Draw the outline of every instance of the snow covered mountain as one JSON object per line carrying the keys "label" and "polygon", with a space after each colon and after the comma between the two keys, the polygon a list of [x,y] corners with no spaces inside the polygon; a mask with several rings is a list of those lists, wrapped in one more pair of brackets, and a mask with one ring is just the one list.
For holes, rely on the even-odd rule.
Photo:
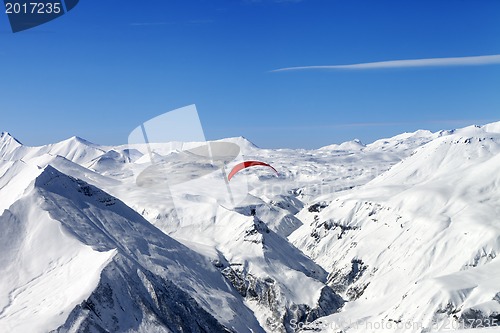
{"label": "snow covered mountain", "polygon": [[413,154],[361,188],[344,194],[324,198],[321,211],[302,210],[297,216],[305,224],[288,238],[330,273],[329,284],[349,301],[343,311],[323,319],[333,327],[343,327],[347,331],[364,331],[370,322],[385,322],[413,324],[398,331],[428,331],[452,323],[457,327],[486,325],[500,320],[500,287],[498,254],[500,250],[500,129],[498,123],[482,127],[473,126],[448,133],[415,150]]}
{"label": "snow covered mountain", "polygon": [[[7,332],[292,332],[311,329],[328,332],[425,332],[436,331],[453,322],[458,327],[493,326],[500,318],[500,269],[497,254],[500,250],[500,123],[448,131],[406,133],[365,145],[357,140],[316,150],[260,149],[242,137],[221,140],[238,146],[245,160],[262,160],[276,167],[278,176],[261,167],[241,171],[235,180],[248,182],[248,196],[233,209],[219,203],[215,189],[195,195],[173,193],[166,182],[141,187],[136,178],[144,170],[151,155],[163,163],[162,170],[173,176],[210,167],[204,163],[193,163],[192,159],[174,159],[180,151],[170,151],[166,145],[100,146],[75,137],[49,146],[26,147],[6,132],[0,135],[0,248],[0,327]],[[184,147],[196,147],[202,143],[184,143]],[[208,173],[207,180],[222,176]]]}

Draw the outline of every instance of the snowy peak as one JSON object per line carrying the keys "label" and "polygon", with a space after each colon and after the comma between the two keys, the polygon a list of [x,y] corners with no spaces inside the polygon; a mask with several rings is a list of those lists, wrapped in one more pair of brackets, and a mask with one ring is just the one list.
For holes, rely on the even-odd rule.
{"label": "snowy peak", "polygon": [[246,138],[242,136],[238,136],[240,137],[233,137],[214,141],[217,142],[228,142],[233,143],[238,145],[242,151],[244,151],[258,148],[256,145]]}
{"label": "snowy peak", "polygon": [[1,132],[0,135],[0,141],[14,141],[21,145],[21,143],[16,139],[8,132]]}
{"label": "snowy peak", "polygon": [[374,152],[378,151],[391,152],[404,152],[411,153],[415,149],[435,139],[440,134],[435,134],[429,131],[425,130],[418,130],[414,132],[404,133],[388,138],[378,140],[368,145],[367,149]]}
{"label": "snowy peak", "polygon": [[[52,145],[51,145],[45,147],[49,148],[47,152],[53,155],[59,155],[64,157],[76,163],[84,166],[91,161],[106,152],[98,146],[85,140],[78,137],[73,137],[68,139]],[[42,151],[47,150],[42,147]]]}
{"label": "snowy peak", "polygon": [[409,140],[426,139],[430,141],[431,140],[437,136],[437,135],[427,130],[418,130],[414,132],[407,132],[393,136],[393,137],[382,139],[377,140],[368,146],[372,146],[386,142],[400,142]]}
{"label": "snowy peak", "polygon": [[74,178],[63,173],[58,170],[51,165],[47,165],[37,178],[35,180],[34,184],[35,188],[41,189],[69,199],[78,203],[90,203],[97,206],[105,208],[109,210],[121,213],[127,212],[129,217],[136,214],[134,211],[114,197],[96,187],[89,184],[79,179]]}
{"label": "snowy peak", "polygon": [[372,143],[365,145],[358,139],[356,139],[339,144],[333,144],[321,148],[318,150],[343,151],[358,151],[366,149],[370,151],[400,151],[415,148],[432,140],[439,136],[427,130],[416,130],[418,131],[403,133],[389,138],[385,138],[377,140]]}
{"label": "snowy peak", "polygon": [[[140,159],[144,155],[135,149],[128,149],[118,150],[112,149],[99,156],[90,162],[87,167],[92,170],[98,171],[102,174],[106,174],[108,172],[112,170],[117,170],[123,167],[125,163],[133,163]],[[150,158],[148,155],[146,158]]]}
{"label": "snowy peak", "polygon": [[364,149],[366,147],[359,139],[355,139],[350,141],[344,142],[340,144],[334,144],[330,145],[320,148],[320,150],[329,150],[336,151],[334,150],[349,151],[356,151]]}
{"label": "snowy peak", "polygon": [[437,137],[455,134],[466,136],[472,136],[481,135],[485,133],[500,133],[500,121],[494,122],[483,125],[472,125],[461,128],[454,129],[448,130],[442,130],[436,133]]}
{"label": "snowy peak", "polygon": [[345,142],[341,144],[340,144],[339,148],[345,150],[360,150],[366,147],[359,139],[353,139],[355,140]]}
{"label": "snowy peak", "polygon": [[47,184],[56,179],[62,176],[67,176],[60,172],[52,166],[51,165],[47,165],[36,179],[35,185]]}
{"label": "snowy peak", "polygon": [[97,146],[97,145],[80,137],[76,136],[73,136],[65,140],[61,141],[61,143],[64,142],[71,144],[80,144],[88,146]]}
{"label": "snowy peak", "polygon": [[500,121],[498,122],[490,123],[483,126],[483,127],[486,132],[495,133],[500,133]]}
{"label": "snowy peak", "polygon": [[7,132],[2,132],[0,135],[0,158],[2,158],[8,154],[12,153],[12,152],[23,145],[20,142]]}
{"label": "snowy peak", "polygon": [[472,126],[454,131],[450,134],[441,136],[422,146],[415,150],[412,155],[393,167],[388,172],[377,179],[374,179],[371,184],[376,184],[381,183],[397,185],[410,184],[416,184],[425,181],[429,181],[435,178],[462,172],[466,169],[477,166],[494,157],[500,152],[500,134],[488,132],[485,127]]}
{"label": "snowy peak", "polygon": [[[136,245],[137,239],[129,239],[137,229],[143,229],[142,233],[153,232],[157,238],[160,233],[146,221],[136,212],[122,202],[111,195],[83,181],[64,174],[52,166],[48,164],[34,181],[34,195],[41,194],[44,199],[43,208],[75,234],[79,235],[81,240],[88,245],[95,247],[101,251],[116,248],[123,250],[127,243],[131,248]],[[141,251],[145,248],[138,246],[136,250]],[[124,233],[128,233],[129,237],[125,237]],[[90,217],[87,212],[91,212]]]}
{"label": "snowy peak", "polygon": [[27,161],[34,158],[39,158],[45,155],[50,155],[54,156],[58,155],[66,158],[71,161],[84,166],[92,160],[105,153],[105,150],[96,145],[78,137],[73,137],[57,143],[36,147],[25,146],[11,136],[7,133],[3,133],[0,142],[0,159],[10,161],[23,160]]}

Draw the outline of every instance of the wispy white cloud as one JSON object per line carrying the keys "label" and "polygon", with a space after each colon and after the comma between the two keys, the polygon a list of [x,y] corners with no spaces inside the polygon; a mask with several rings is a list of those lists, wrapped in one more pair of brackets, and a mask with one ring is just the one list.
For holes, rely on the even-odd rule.
{"label": "wispy white cloud", "polygon": [[415,59],[403,60],[397,60],[363,63],[343,65],[304,66],[283,68],[270,71],[273,72],[291,71],[302,70],[327,70],[331,69],[350,70],[363,70],[376,69],[399,68],[422,67],[434,67],[457,66],[478,66],[485,65],[500,64],[500,55],[485,55],[481,56],[458,57],[440,58]]}

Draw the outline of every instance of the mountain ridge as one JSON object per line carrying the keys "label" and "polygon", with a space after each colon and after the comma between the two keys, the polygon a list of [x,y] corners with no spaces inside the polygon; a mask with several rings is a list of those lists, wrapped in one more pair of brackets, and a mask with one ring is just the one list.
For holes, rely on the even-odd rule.
{"label": "mountain ridge", "polygon": [[[500,314],[500,286],[497,282],[500,229],[495,216],[500,216],[500,122],[446,131],[405,133],[364,145],[357,141],[340,149],[260,149],[241,137],[220,140],[241,145],[243,159],[266,161],[278,170],[279,177],[259,167],[243,171],[237,179],[248,183],[248,196],[232,210],[214,200],[216,187],[197,194],[172,192],[168,182],[158,187],[139,187],[135,177],[151,163],[144,147],[100,146],[75,137],[50,145],[26,148],[7,134],[0,138],[0,222],[5,232],[0,234],[3,264],[0,269],[0,324],[14,332],[27,331],[84,332],[88,331],[145,332],[185,331],[242,332],[294,332],[297,325],[329,333],[331,327],[340,327],[347,332],[371,332],[362,322],[419,323],[410,332],[431,331],[447,321],[493,320]],[[172,164],[176,171],[192,169],[190,158]],[[86,283],[80,293],[75,292],[73,282]],[[31,316],[33,324],[20,320],[20,316]],[[350,320],[361,324],[341,326]],[[186,143],[184,149],[198,144]]]}

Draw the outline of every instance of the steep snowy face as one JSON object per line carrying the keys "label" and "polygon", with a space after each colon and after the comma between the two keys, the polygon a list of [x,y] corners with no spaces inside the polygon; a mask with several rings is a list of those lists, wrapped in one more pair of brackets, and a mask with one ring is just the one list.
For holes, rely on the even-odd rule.
{"label": "steep snowy face", "polygon": [[483,127],[468,127],[437,138],[416,150],[412,155],[366,185],[348,194],[334,196],[316,207],[307,207],[296,216],[305,224],[288,238],[330,273],[329,281],[333,288],[350,300],[343,312],[327,318],[332,325],[326,325],[324,329],[346,325],[346,331],[369,331],[370,323],[380,323],[384,320],[394,323],[408,323],[410,326],[399,326],[401,332],[428,330],[444,326],[450,322],[467,325],[469,319],[473,318],[485,324],[493,322],[500,315],[500,303],[497,298],[500,287],[497,277],[499,264],[497,256],[500,250],[500,137],[497,126],[490,125]]}
{"label": "steep snowy face", "polygon": [[16,202],[0,216],[0,224],[2,228],[0,235],[0,249],[2,254],[0,258],[0,326],[4,332],[47,332],[63,324],[73,308],[89,296],[98,284],[101,271],[115,254],[114,250],[99,252],[80,242],[46,211],[40,208],[44,203],[43,197],[31,193]]}
{"label": "steep snowy face", "polygon": [[[172,239],[153,226],[138,214],[116,198],[82,181],[67,176],[49,166],[35,181],[35,191],[45,199],[41,207],[82,243],[101,252],[116,251],[112,261],[101,274],[102,280],[91,296],[93,304],[81,303],[72,313],[72,317],[65,322],[65,326],[81,330],[87,325],[104,328],[115,327],[119,332],[134,328],[136,324],[147,333],[147,327],[157,322],[163,324],[159,326],[172,331],[203,331],[198,325],[206,330],[219,332],[228,329],[243,332],[252,330],[259,331],[260,327],[254,316],[244,304],[236,290],[229,287],[217,268],[207,259]],[[167,319],[183,314],[186,318],[179,318],[172,322]],[[95,304],[99,299],[106,301],[102,304]],[[162,289],[164,285],[170,286],[168,290]],[[136,318],[130,322],[131,314]],[[139,294],[129,294],[133,290]],[[124,312],[127,307],[131,312]]]}
{"label": "steep snowy face", "polygon": [[153,331],[190,332],[262,331],[251,311],[245,306],[237,291],[229,287],[223,275],[209,260],[168,237],[119,200],[91,185],[63,174],[48,165],[35,177],[24,193],[0,218],[0,223],[4,231],[1,236],[2,255],[1,259],[0,326],[10,332],[47,332],[57,328],[60,332],[98,330],[149,332]]}
{"label": "steep snowy face", "polygon": [[[167,232],[185,245],[211,258],[221,272],[246,300],[249,307],[253,310],[263,327],[269,330],[284,331],[291,318],[298,318],[307,316],[317,318],[316,313],[329,314],[339,309],[344,301],[324,284],[327,275],[325,271],[270,228],[255,215],[251,214],[250,210],[238,212],[219,207],[212,211],[207,207],[211,203],[198,203],[198,213],[187,204],[181,211],[178,207],[175,221],[165,220],[155,223],[159,228]],[[326,306],[320,307],[320,303],[329,296],[331,302]]]}

